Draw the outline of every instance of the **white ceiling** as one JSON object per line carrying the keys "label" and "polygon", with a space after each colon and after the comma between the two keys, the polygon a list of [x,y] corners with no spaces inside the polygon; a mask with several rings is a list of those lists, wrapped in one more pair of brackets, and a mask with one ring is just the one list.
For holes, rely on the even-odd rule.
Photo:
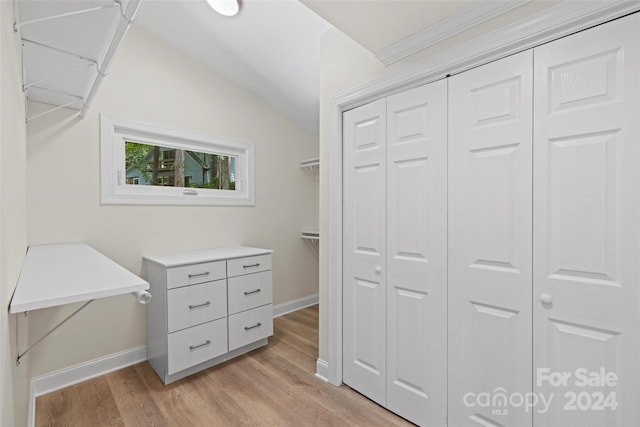
{"label": "white ceiling", "polygon": [[330,25],[297,0],[243,0],[239,14],[231,18],[218,15],[202,0],[144,0],[137,17],[136,23],[181,50],[195,57],[219,74],[236,85],[254,94],[294,121],[313,132],[318,132],[319,92],[320,36]]}

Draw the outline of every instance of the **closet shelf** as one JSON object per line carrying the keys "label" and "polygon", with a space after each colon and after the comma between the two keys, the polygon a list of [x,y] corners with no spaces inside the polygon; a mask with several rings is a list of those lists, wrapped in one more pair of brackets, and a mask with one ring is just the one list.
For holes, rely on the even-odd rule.
{"label": "closet shelf", "polygon": [[66,243],[64,244],[34,245],[28,248],[20,277],[10,304],[10,313],[18,313],[129,293],[148,290],[149,285],[146,281],[117,264],[85,243]]}
{"label": "closet shelf", "polygon": [[314,170],[319,167],[320,162],[320,158],[311,158],[300,162],[300,167],[303,168],[308,168],[313,171]]}
{"label": "closet shelf", "polygon": [[110,67],[116,53],[139,9],[142,0],[98,0],[66,2],[47,2],[18,0],[14,32],[20,31],[22,46],[23,68],[23,89],[27,100],[48,104],[51,108],[27,118],[27,122],[57,110],[64,108],[80,111],[80,117],[84,117]]}
{"label": "closet shelf", "polygon": [[62,244],[36,245],[28,247],[21,273],[9,306],[9,312],[13,314],[63,305],[83,302],[85,303],[39,338],[17,356],[16,363],[34,347],[96,299],[131,293],[142,303],[146,304],[151,297],[147,291],[149,283],[127,270],[85,243],[66,243]]}
{"label": "closet shelf", "polygon": [[307,231],[302,231],[301,236],[302,239],[317,241],[319,241],[320,237],[319,235],[319,231],[315,230],[305,230]]}

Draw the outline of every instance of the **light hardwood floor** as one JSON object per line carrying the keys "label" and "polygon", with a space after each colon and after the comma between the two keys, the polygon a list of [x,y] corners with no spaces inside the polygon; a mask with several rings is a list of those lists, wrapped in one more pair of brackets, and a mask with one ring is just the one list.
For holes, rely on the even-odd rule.
{"label": "light hardwood floor", "polygon": [[274,335],[264,347],[166,386],[161,382],[147,361],[58,391],[36,398],[36,426],[241,426],[398,426],[410,424],[345,386],[337,387],[327,384],[314,376],[318,347],[318,307],[314,306],[274,319]]}

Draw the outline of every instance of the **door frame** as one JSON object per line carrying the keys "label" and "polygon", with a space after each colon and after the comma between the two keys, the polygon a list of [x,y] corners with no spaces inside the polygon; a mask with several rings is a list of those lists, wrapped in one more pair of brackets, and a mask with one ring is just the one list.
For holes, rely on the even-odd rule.
{"label": "door frame", "polygon": [[437,53],[398,72],[390,74],[332,97],[329,103],[329,138],[327,163],[329,177],[328,218],[327,242],[328,256],[328,286],[327,293],[328,341],[326,368],[323,373],[332,385],[342,385],[342,333],[343,321],[342,317],[343,207],[343,166],[342,115],[345,111],[392,94],[432,82],[540,45],[565,36],[635,12],[640,11],[640,2],[628,0],[602,1],[587,4],[568,0],[464,43]]}

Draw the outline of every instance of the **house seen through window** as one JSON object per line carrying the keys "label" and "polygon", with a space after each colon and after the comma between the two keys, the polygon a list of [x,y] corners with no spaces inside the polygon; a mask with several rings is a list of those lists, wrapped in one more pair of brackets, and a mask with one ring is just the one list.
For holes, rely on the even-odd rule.
{"label": "house seen through window", "polygon": [[133,185],[144,185],[229,190],[236,190],[236,173],[237,157],[233,156],[195,151],[129,141],[125,141],[126,184]]}

